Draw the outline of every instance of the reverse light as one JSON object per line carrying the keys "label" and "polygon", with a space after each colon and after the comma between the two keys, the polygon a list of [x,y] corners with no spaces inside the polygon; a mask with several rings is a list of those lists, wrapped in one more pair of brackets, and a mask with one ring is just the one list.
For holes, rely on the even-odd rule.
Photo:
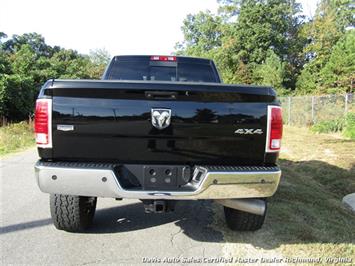
{"label": "reverse light", "polygon": [[266,149],[266,152],[277,152],[279,151],[281,147],[281,143],[283,128],[282,115],[282,111],[281,107],[277,106],[268,106],[267,125]]}
{"label": "reverse light", "polygon": [[176,56],[151,56],[150,60],[153,61],[176,61]]}
{"label": "reverse light", "polygon": [[45,148],[51,148],[52,146],[52,133],[51,129],[52,104],[52,100],[50,99],[39,99],[36,101],[35,118],[34,127],[36,142],[38,147]]}

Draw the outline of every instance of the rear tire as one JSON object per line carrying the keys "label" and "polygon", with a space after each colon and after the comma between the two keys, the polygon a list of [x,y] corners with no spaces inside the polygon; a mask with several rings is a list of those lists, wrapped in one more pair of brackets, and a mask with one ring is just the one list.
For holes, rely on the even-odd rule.
{"label": "rear tire", "polygon": [[81,232],[88,228],[92,223],[95,212],[97,199],[96,197],[91,197],[77,196],[57,194],[50,194],[50,208],[52,220],[55,227],[60,230],[64,230],[70,232]]}
{"label": "rear tire", "polygon": [[231,230],[238,231],[255,231],[261,228],[264,222],[266,214],[266,208],[263,216],[259,215],[258,215],[234,209],[227,207],[224,206],[224,210],[226,222],[228,226]]}

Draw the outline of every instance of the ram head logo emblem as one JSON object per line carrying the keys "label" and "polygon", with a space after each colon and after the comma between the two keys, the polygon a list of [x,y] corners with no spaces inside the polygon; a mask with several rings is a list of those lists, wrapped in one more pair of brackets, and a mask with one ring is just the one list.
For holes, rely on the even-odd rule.
{"label": "ram head logo emblem", "polygon": [[162,129],[166,128],[170,125],[171,119],[171,111],[170,109],[156,108],[152,108],[151,111],[151,119],[152,125],[156,128],[161,130]]}

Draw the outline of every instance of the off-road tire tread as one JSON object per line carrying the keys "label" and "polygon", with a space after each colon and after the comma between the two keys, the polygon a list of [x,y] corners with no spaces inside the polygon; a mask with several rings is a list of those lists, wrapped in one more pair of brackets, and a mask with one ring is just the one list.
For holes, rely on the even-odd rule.
{"label": "off-road tire tread", "polygon": [[95,212],[96,204],[96,198],[94,199],[94,203],[90,210],[89,214],[87,211],[86,205],[89,199],[91,198],[87,197],[57,194],[50,194],[50,207],[52,219],[55,227],[60,230],[64,230],[70,232],[81,232],[88,228],[92,223],[93,217]]}

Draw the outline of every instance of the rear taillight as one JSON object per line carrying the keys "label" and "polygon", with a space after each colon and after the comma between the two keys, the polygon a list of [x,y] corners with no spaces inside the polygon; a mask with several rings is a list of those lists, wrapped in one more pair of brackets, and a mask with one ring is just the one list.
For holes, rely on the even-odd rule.
{"label": "rear taillight", "polygon": [[277,152],[280,150],[281,146],[281,142],[283,129],[282,116],[282,111],[281,107],[277,106],[268,106],[267,125],[267,129],[266,148],[266,152]]}
{"label": "rear taillight", "polygon": [[152,61],[176,61],[176,56],[151,56],[150,59]]}
{"label": "rear taillight", "polygon": [[35,118],[35,122],[34,126],[36,141],[38,147],[47,148],[51,148],[52,146],[52,137],[51,126],[52,104],[52,100],[50,99],[39,99],[36,101]]}

